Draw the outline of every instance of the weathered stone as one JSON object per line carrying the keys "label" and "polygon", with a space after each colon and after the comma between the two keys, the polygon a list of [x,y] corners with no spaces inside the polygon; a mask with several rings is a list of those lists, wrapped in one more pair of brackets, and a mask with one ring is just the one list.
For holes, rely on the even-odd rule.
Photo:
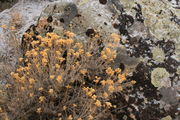
{"label": "weathered stone", "polygon": [[[177,105],[178,103],[177,94],[177,90],[174,88],[169,87],[169,88],[162,87],[160,90],[161,96],[162,94],[162,99],[161,100],[165,102],[167,104],[173,105]],[[172,97],[169,97],[170,96]]]}

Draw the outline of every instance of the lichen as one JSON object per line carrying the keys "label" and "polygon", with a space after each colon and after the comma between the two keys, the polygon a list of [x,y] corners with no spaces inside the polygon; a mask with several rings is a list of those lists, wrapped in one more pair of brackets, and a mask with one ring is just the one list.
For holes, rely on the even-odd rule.
{"label": "lichen", "polygon": [[159,90],[161,87],[170,87],[171,83],[169,78],[170,74],[167,72],[165,68],[156,68],[152,71],[151,76],[151,82],[156,88],[157,86]]}
{"label": "lichen", "polygon": [[79,6],[84,5],[82,4],[86,4],[90,1],[88,0],[83,0],[79,2]]}
{"label": "lichen", "polygon": [[175,46],[175,56],[177,60],[180,60],[180,42],[178,43],[176,43]]}
{"label": "lichen", "polygon": [[134,6],[135,5],[135,1],[133,0],[120,0],[121,3],[126,11],[127,12],[132,12],[132,10],[131,10]]}
{"label": "lichen", "polygon": [[166,2],[166,0],[156,1],[158,0],[140,0],[142,1],[137,0],[136,1],[142,5],[142,13],[145,18],[145,27],[146,25],[149,29],[151,34],[157,38],[157,40],[168,39],[168,40],[177,41],[180,39],[180,35],[179,37],[180,32],[179,29],[180,29],[179,25],[175,23],[176,22],[170,20],[171,16],[172,18],[172,13],[176,15],[178,17],[180,16],[179,11],[173,8],[170,3]]}
{"label": "lichen", "polygon": [[172,120],[171,115],[170,117],[169,115],[165,117],[160,120]]}
{"label": "lichen", "polygon": [[177,72],[176,72],[179,76],[180,74],[180,65],[177,69]]}
{"label": "lichen", "polygon": [[152,50],[153,55],[153,59],[158,62],[160,63],[164,62],[165,56],[163,49],[158,47],[154,47]]}

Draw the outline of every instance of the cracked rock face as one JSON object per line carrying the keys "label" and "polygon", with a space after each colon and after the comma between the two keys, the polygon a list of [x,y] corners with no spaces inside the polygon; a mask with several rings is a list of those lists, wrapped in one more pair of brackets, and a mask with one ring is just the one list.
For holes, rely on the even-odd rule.
{"label": "cracked rock face", "polygon": [[[179,87],[179,68],[180,64],[179,60],[180,56],[180,24],[179,0],[174,1],[160,0],[162,1],[152,0],[76,0],[72,0],[62,1],[58,1],[44,4],[38,11],[38,15],[28,13],[34,20],[28,19],[31,24],[25,24],[28,25],[19,31],[33,34],[34,39],[38,35],[46,36],[44,35],[49,32],[54,32],[60,35],[62,34],[63,30],[68,30],[73,32],[77,35],[76,39],[82,41],[90,39],[94,33],[99,33],[102,39],[113,33],[121,34],[119,35],[123,38],[119,44],[119,54],[114,64],[122,69],[129,68],[130,74],[127,79],[137,81],[133,88],[129,88],[125,93],[115,93],[111,101],[120,108],[124,105],[125,107],[120,110],[115,112],[112,109],[112,113],[120,120],[124,119],[133,120],[134,118],[138,120],[159,120],[168,118],[177,119],[178,115],[177,109],[178,105],[176,94],[178,94]],[[32,48],[29,46],[30,42],[26,42],[22,37],[21,47],[24,52]],[[166,96],[173,96],[174,101]],[[41,5],[38,3],[33,3],[34,5]],[[23,9],[26,11],[32,11],[28,9]],[[32,9],[35,8],[30,5]],[[0,33],[2,30],[0,27]],[[25,4],[28,6],[29,3]]]}

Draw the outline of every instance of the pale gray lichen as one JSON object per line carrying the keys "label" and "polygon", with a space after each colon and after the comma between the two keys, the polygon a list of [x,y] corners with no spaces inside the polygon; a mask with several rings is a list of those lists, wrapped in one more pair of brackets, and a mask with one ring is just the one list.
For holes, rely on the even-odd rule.
{"label": "pale gray lichen", "polygon": [[163,49],[158,47],[154,47],[152,50],[153,55],[153,59],[158,62],[160,63],[164,62],[165,56]]}
{"label": "pale gray lichen", "polygon": [[160,120],[172,120],[171,115],[170,117],[169,115],[165,117]]}
{"label": "pale gray lichen", "polygon": [[157,88],[159,89],[163,87],[170,87],[171,86],[171,82],[169,78],[170,74],[167,72],[165,68],[156,68],[152,71],[151,76],[151,82],[155,87],[159,87]]}

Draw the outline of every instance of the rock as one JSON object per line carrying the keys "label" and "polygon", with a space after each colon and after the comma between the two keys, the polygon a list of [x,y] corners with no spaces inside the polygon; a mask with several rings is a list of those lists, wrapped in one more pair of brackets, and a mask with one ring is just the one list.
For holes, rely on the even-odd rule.
{"label": "rock", "polygon": [[[17,62],[19,55],[21,55],[20,45],[22,36],[27,29],[28,29],[30,25],[34,24],[38,21],[35,18],[39,17],[41,13],[44,8],[49,2],[47,1],[43,1],[39,3],[38,2],[26,1],[25,3],[19,2],[15,4],[12,8],[0,12],[0,70],[3,71],[11,71],[14,69],[9,70],[8,68],[14,68]],[[5,77],[6,79],[7,72],[2,72],[0,76],[0,81],[4,80]],[[14,25],[14,24],[19,26],[13,26],[16,27],[16,30],[11,30],[12,25]],[[18,16],[16,15],[22,16],[17,19]],[[4,67],[5,64],[5,66],[7,65],[9,67]],[[6,28],[2,28],[3,25]],[[4,4],[0,4],[0,6],[2,5]],[[8,70],[5,69],[7,68]]]}
{"label": "rock", "polygon": [[[118,31],[117,30],[113,28],[112,23],[110,20],[110,16],[112,16],[112,13],[104,6],[98,3],[100,2],[93,0],[92,1],[82,5],[80,5],[72,3],[64,2],[65,3],[58,2],[60,3],[52,4],[48,5],[42,13],[40,17],[39,23],[41,20],[46,19],[50,16],[52,16],[53,20],[50,25],[56,30],[57,27],[62,27],[66,30],[70,30],[75,33],[79,36],[87,38],[89,38],[84,34],[90,27],[98,32],[102,32],[100,33],[104,35],[108,35],[113,32],[118,33]],[[106,22],[106,26],[105,24]]]}
{"label": "rock", "polygon": [[[160,89],[161,96],[162,94],[162,99],[161,100],[165,102],[167,104],[173,105],[177,105],[178,103],[177,94],[177,90],[171,87],[167,88],[163,87]],[[172,97],[169,97],[170,96]]]}
{"label": "rock", "polygon": [[[54,32],[60,35],[63,31],[64,30],[68,30],[73,32],[76,34],[76,38],[81,41],[85,41],[83,40],[91,38],[86,34],[89,29],[91,29],[97,33],[100,33],[102,39],[107,37],[108,36],[112,33],[118,33],[118,29],[117,31],[112,25],[112,23],[111,19],[112,13],[108,8],[103,5],[99,4],[99,2],[94,0],[92,1],[90,3],[90,1],[86,4],[80,4],[80,5],[75,2],[59,2],[50,4],[45,8],[36,24],[32,25],[34,26],[34,31],[30,28],[31,29],[33,33],[37,33],[43,36],[48,32]],[[26,50],[26,45],[23,45]],[[52,18],[51,19],[51,20],[48,19]]]}
{"label": "rock", "polygon": [[0,12],[6,9],[8,9],[12,7],[12,6],[18,2],[18,0],[0,0]]}
{"label": "rock", "polygon": [[119,51],[117,55],[117,59],[116,57],[114,65],[117,67],[122,66],[120,65],[124,65],[123,69],[124,67],[124,69],[128,69],[129,72],[131,72],[135,71],[136,66],[140,63],[140,59],[134,57],[130,57],[126,52],[126,49],[125,48],[121,48],[117,51]]}
{"label": "rock", "polygon": [[[87,1],[86,4],[78,4],[75,2],[60,2],[49,4],[43,11],[37,22],[37,23],[30,27],[28,33],[33,33],[34,35],[37,33],[42,36],[43,36],[48,32],[54,32],[60,35],[61,35],[64,30],[73,31],[76,35],[76,39],[80,40],[78,41],[83,41],[90,38],[91,31],[92,32],[100,33],[101,39],[105,39],[113,33],[119,33],[118,29],[114,28],[113,23],[113,12],[109,9],[108,5],[112,3],[107,4],[107,5],[99,4],[99,2],[95,0],[91,0],[93,1]],[[117,58],[115,63],[118,65],[122,63],[132,72],[137,64],[139,63],[138,58],[134,58],[129,56],[126,52],[126,48],[119,48],[118,58]],[[145,31],[143,26],[137,23],[131,28],[132,32],[135,29],[143,32]],[[29,44],[24,41],[22,45],[23,52],[24,50],[25,52],[27,48],[28,49]],[[140,37],[144,35],[141,35],[137,37]],[[136,28],[137,25],[139,29]],[[110,9],[114,9],[116,8],[112,8]]]}

